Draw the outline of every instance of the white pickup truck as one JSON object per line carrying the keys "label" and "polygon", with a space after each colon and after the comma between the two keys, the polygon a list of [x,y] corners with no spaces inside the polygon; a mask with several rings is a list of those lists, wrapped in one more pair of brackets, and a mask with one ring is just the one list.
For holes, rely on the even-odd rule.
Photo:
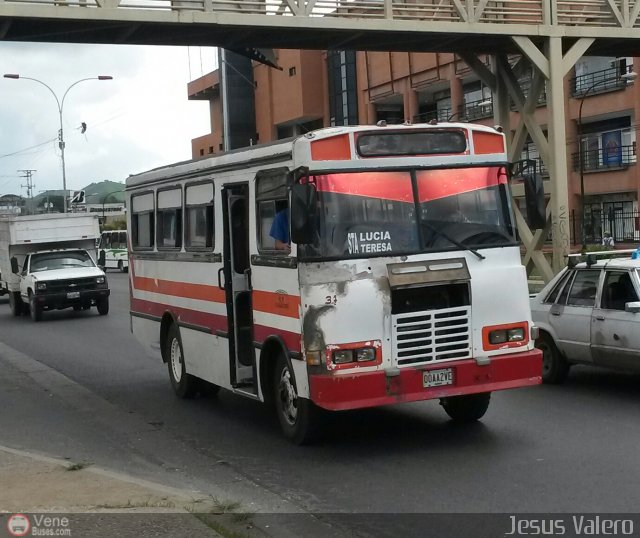
{"label": "white pickup truck", "polygon": [[69,214],[57,214],[0,218],[0,269],[2,277],[0,287],[9,293],[9,301],[12,313],[16,316],[29,312],[34,321],[40,321],[44,311],[57,309],[72,308],[80,310],[96,306],[100,315],[108,314],[110,292],[105,274],[95,263],[95,240],[100,235],[96,216]]}

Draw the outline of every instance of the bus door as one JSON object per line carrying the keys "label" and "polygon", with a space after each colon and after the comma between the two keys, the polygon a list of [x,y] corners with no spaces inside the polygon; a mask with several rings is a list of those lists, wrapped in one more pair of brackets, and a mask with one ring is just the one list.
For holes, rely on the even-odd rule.
{"label": "bus door", "polygon": [[252,387],[255,394],[255,354],[253,345],[252,298],[249,239],[249,189],[248,184],[224,186],[222,192],[224,231],[224,266],[225,286],[228,321],[228,331],[230,358],[231,386],[241,388]]}

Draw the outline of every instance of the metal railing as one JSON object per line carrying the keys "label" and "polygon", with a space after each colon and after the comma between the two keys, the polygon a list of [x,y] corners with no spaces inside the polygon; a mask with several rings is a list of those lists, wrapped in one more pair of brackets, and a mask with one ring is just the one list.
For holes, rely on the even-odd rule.
{"label": "metal railing", "polygon": [[479,3],[461,2],[454,0],[424,1],[412,0],[309,0],[300,2],[296,0],[44,0],[4,0],[0,5],[13,4],[39,6],[55,6],[61,9],[93,8],[104,9],[127,9],[157,11],[192,11],[288,17],[327,17],[361,19],[416,20],[438,23],[477,23],[539,26],[598,27],[607,27],[624,29],[640,27],[640,23],[633,7],[609,0],[509,0],[488,0]]}
{"label": "metal railing", "polygon": [[480,100],[465,102],[462,108],[462,112],[461,116],[466,120],[469,121],[486,118],[493,116],[493,104],[492,100],[482,99]]}
{"label": "metal railing", "polygon": [[[636,211],[625,212],[621,211],[593,211],[585,215],[585,237],[587,245],[601,245],[605,233],[609,233],[616,244],[625,243],[638,243],[640,240],[640,213]],[[574,210],[570,216],[570,223],[572,242],[573,245],[580,245],[582,228],[581,215],[579,210]]]}
{"label": "metal railing", "polygon": [[572,161],[572,167],[574,171],[580,171],[580,156],[582,152],[582,170],[585,172],[612,169],[622,169],[627,168],[632,164],[636,164],[636,154],[635,145],[628,145],[624,146],[616,146],[612,148],[602,148],[595,150],[588,150],[581,152],[576,152],[571,155]]}
{"label": "metal railing", "polygon": [[624,89],[630,82],[621,77],[624,73],[619,66],[614,67],[578,76],[571,79],[571,95],[576,98],[584,97],[588,91],[590,95],[595,95],[615,90]]}

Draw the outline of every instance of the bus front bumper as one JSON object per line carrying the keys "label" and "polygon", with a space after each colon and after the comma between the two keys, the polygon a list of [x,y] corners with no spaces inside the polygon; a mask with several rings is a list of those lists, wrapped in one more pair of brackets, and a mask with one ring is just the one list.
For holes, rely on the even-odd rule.
{"label": "bus front bumper", "polygon": [[[475,359],[470,359],[420,367],[408,367],[391,371],[383,370],[365,373],[343,374],[309,375],[310,399],[319,407],[329,410],[344,410],[378,406],[396,403],[435,399],[470,394],[488,392],[541,384],[542,362],[542,352],[537,349],[528,351],[491,357],[488,364],[479,365]],[[452,383],[445,386],[425,387],[425,372],[452,368]]]}

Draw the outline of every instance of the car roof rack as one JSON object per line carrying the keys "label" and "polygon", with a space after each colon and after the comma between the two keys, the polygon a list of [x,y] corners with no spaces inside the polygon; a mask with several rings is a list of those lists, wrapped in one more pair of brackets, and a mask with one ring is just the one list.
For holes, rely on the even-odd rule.
{"label": "car roof rack", "polygon": [[571,268],[575,267],[578,263],[586,262],[588,268],[602,259],[607,259],[623,257],[630,257],[631,254],[637,251],[637,249],[622,249],[620,250],[610,250],[589,252],[585,254],[580,253],[568,255],[568,266]]}

